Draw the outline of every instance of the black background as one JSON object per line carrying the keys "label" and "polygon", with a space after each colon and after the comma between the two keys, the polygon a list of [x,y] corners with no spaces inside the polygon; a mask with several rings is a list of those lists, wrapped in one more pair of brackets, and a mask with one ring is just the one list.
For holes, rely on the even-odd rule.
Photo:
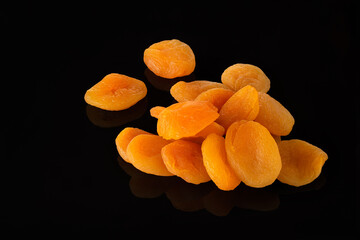
{"label": "black background", "polygon": [[[173,3],[165,6],[149,3],[121,3],[115,6],[93,3],[85,5],[38,5],[6,6],[0,11],[3,30],[3,76],[2,87],[3,137],[6,142],[0,168],[2,200],[1,227],[10,234],[32,234],[50,236],[103,232],[121,237],[127,232],[169,237],[182,233],[186,235],[197,230],[204,235],[216,232],[235,234],[240,237],[250,234],[283,238],[299,238],[311,236],[356,235],[357,184],[356,177],[359,143],[357,138],[359,97],[355,94],[359,87],[358,63],[355,50],[358,5],[349,1],[237,1],[236,3],[214,2],[198,5],[194,3]],[[174,208],[165,193],[155,198],[136,198],[129,186],[130,177],[119,165],[114,139],[124,127],[130,126],[156,132],[156,120],[150,117],[148,110],[157,104],[166,106],[174,102],[169,93],[158,88],[167,84],[160,80],[152,84],[144,74],[146,67],[142,60],[144,49],[156,42],[174,37],[190,45],[196,56],[196,68],[191,78],[201,80],[219,81],[223,70],[234,63],[249,63],[260,67],[271,80],[270,94],[288,108],[296,120],[293,132],[285,139],[298,138],[307,141],[323,149],[329,157],[318,180],[303,188],[288,187],[278,182],[262,191],[257,192],[241,184],[237,190],[244,199],[250,199],[243,207],[234,207],[227,216],[218,217],[205,209],[187,212]],[[139,105],[125,114],[108,114],[87,106],[83,99],[86,90],[99,81],[107,74],[112,72],[125,74],[143,80],[148,88],[148,95]],[[267,192],[275,198],[276,208],[269,211],[260,211],[268,205]],[[214,189],[213,184],[206,184],[205,189]],[[209,190],[195,190],[196,195]],[[171,235],[166,235],[164,229],[172,231]],[[219,205],[228,203],[219,201]]]}

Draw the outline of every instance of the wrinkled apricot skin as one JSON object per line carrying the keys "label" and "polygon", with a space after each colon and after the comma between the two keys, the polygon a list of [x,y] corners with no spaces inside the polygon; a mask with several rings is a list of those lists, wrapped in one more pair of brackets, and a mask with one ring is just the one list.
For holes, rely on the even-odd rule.
{"label": "wrinkled apricot skin", "polygon": [[168,171],[178,176],[184,180],[189,183],[198,184],[210,181],[210,178],[205,168],[203,163],[203,159],[201,151],[201,145],[193,142],[182,140],[177,140],[162,148],[161,152],[163,160]]}
{"label": "wrinkled apricot skin", "polygon": [[259,112],[255,120],[264,126],[273,134],[279,136],[284,136],[288,135],[291,131],[295,122],[294,118],[288,110],[279,102],[267,94],[259,92]]}
{"label": "wrinkled apricot skin", "polygon": [[126,153],[128,145],[133,138],[141,134],[151,134],[143,130],[137,128],[127,127],[128,128],[124,128],[118,135],[115,140],[115,142],[118,152],[123,159],[125,160],[123,161],[129,162],[129,160]]}
{"label": "wrinkled apricot skin", "polygon": [[145,97],[147,93],[147,89],[145,84],[141,81],[137,79],[129,77],[125,75],[114,73],[112,73],[107,75],[99,82],[92,87],[86,92],[84,97],[86,102],[90,105],[106,110],[113,111],[117,111],[126,109],[134,105],[139,101]]}
{"label": "wrinkled apricot skin", "polygon": [[278,179],[280,182],[294,186],[302,186],[312,182],[314,180],[320,175],[323,166],[325,162],[328,158],[327,154],[319,148],[311,144],[301,140],[295,139],[290,140],[283,140],[278,144],[282,162],[282,168]]}
{"label": "wrinkled apricot skin", "polygon": [[225,145],[228,161],[238,178],[248,186],[258,188],[267,186],[273,183],[279,175],[282,165],[280,155],[277,144],[274,139],[266,128],[257,122],[242,120],[234,123],[228,128],[225,139]]}
{"label": "wrinkled apricot skin", "polygon": [[202,152],[204,165],[212,181],[216,184],[219,189],[227,191],[235,189],[240,183],[240,181],[230,166],[227,160],[226,152],[225,147],[225,140],[223,137],[216,134],[209,134],[202,144],[201,148]]}
{"label": "wrinkled apricot skin", "polygon": [[168,140],[171,139],[178,139],[186,137],[192,137],[204,129],[218,118],[219,114],[217,113],[217,109],[212,104],[208,102],[192,101],[186,101],[188,102],[176,103],[168,107],[161,112],[158,117],[157,128],[158,135]]}
{"label": "wrinkled apricot skin", "polygon": [[226,129],[230,126],[233,122],[243,120],[254,120],[258,114],[259,110],[259,104],[258,93],[254,87],[248,85],[238,91],[228,99],[228,100],[222,107],[219,113],[220,115],[216,121]]}
{"label": "wrinkled apricot skin", "polygon": [[163,162],[161,155],[161,149],[168,144],[172,142],[167,140],[166,140],[156,135],[152,135],[140,134],[132,139],[128,145],[126,152],[129,162],[133,164],[133,166],[142,171],[146,173],[161,176],[172,176],[173,174],[168,171]]}
{"label": "wrinkled apricot skin", "polygon": [[170,93],[174,99],[178,101],[178,102],[191,101],[195,100],[196,97],[203,92],[214,88],[221,88],[228,89],[228,87],[221,83],[204,80],[195,80],[197,81],[188,82],[180,81],[173,85],[170,90]]}
{"label": "wrinkled apricot skin", "polygon": [[238,63],[240,64],[235,64],[227,68],[223,73],[221,77],[222,83],[230,87],[232,90],[237,91],[247,85],[253,86],[257,91],[267,93],[270,88],[270,80],[260,68],[250,64],[242,64]]}
{"label": "wrinkled apricot skin", "polygon": [[222,107],[227,101],[234,93],[235,92],[229,89],[219,88],[212,88],[214,89],[210,89],[199,94],[195,99],[195,101],[207,101],[211,103],[220,111]]}
{"label": "wrinkled apricot skin", "polygon": [[144,52],[144,61],[147,67],[155,74],[161,77],[171,79],[173,78],[185,76],[190,74],[194,71],[196,63],[194,54],[191,48],[187,44],[176,39],[166,40],[153,44],[148,48]]}

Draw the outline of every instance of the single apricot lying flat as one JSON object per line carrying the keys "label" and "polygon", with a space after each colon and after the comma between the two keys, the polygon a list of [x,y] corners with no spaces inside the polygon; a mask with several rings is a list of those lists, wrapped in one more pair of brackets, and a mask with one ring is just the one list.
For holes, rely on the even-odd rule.
{"label": "single apricot lying flat", "polygon": [[188,82],[180,81],[173,85],[170,90],[170,93],[174,99],[178,101],[178,102],[191,101],[195,100],[196,97],[203,92],[213,88],[223,88],[228,89],[228,87],[221,83],[204,80],[195,80],[197,81]]}
{"label": "single apricot lying flat", "polygon": [[99,82],[92,87],[86,92],[84,97],[86,102],[90,105],[106,110],[113,111],[117,111],[126,109],[134,105],[139,101],[145,97],[147,93],[147,89],[145,85],[142,81],[121,74],[113,73],[107,75]]}
{"label": "single apricot lying flat", "polygon": [[187,44],[176,39],[166,40],[152,44],[151,46],[144,51],[144,61],[147,67],[155,74],[161,77],[171,79],[173,78],[185,76],[190,74],[194,71],[196,63],[194,54],[191,48]]}
{"label": "single apricot lying flat", "polygon": [[280,155],[277,144],[274,139],[266,128],[257,122],[241,120],[232,124],[227,131],[225,139],[225,145],[228,161],[238,178],[248,186],[259,188],[272,184],[278,178],[282,165]]}
{"label": "single apricot lying flat", "polygon": [[208,102],[194,101],[186,101],[188,102],[176,103],[168,107],[161,112],[158,117],[157,128],[158,135],[168,140],[171,139],[178,139],[186,137],[190,137],[194,136],[205,128],[217,119],[219,115],[216,108],[212,104]]}
{"label": "single apricot lying flat", "polygon": [[259,112],[255,120],[255,121],[260,123],[268,129],[272,134],[280,136],[284,136],[288,135],[291,131],[295,122],[294,118],[288,110],[279,102],[267,94],[259,92]]}
{"label": "single apricot lying flat", "polygon": [[115,142],[118,152],[120,155],[124,160],[124,161],[129,162],[129,160],[126,153],[127,147],[131,140],[135,137],[141,134],[151,134],[143,130],[137,128],[127,127],[128,128],[124,128],[118,135],[115,140]]}
{"label": "single apricot lying flat", "polygon": [[221,82],[230,87],[232,90],[237,91],[247,85],[253,86],[257,91],[266,93],[270,88],[270,80],[260,68],[250,64],[242,64],[238,63],[240,64],[235,64],[227,68],[223,73],[221,77]]}
{"label": "single apricot lying flat", "polygon": [[[202,130],[195,135],[189,138],[195,137],[193,138],[203,137],[201,138],[206,138],[208,135],[213,133],[218,135],[223,136],[225,133],[225,129],[219,124],[215,122],[213,122],[207,126]],[[160,114],[165,108],[165,107],[160,106],[156,106],[152,108],[151,107],[150,112],[151,116],[155,118],[158,118]]]}
{"label": "single apricot lying flat", "polygon": [[202,144],[201,148],[202,152],[204,165],[212,181],[216,184],[219,189],[227,191],[235,189],[240,183],[240,181],[228,163],[227,158],[225,147],[225,140],[223,137],[216,134],[209,134]]}
{"label": "single apricot lying flat", "polygon": [[126,152],[129,162],[133,164],[133,166],[142,171],[151,174],[161,176],[172,176],[173,174],[168,171],[164,164],[163,160],[161,156],[161,149],[168,144],[172,142],[161,137],[156,135],[152,135],[140,134],[132,139],[128,145]]}
{"label": "single apricot lying flat", "polygon": [[195,101],[207,101],[211,103],[220,111],[222,107],[227,101],[234,93],[232,90],[223,88],[213,88],[200,93],[195,99]]}
{"label": "single apricot lying flat", "polygon": [[278,177],[278,180],[286,184],[294,186],[302,186],[307,184],[311,182],[317,178],[320,174],[323,166],[325,162],[328,158],[327,154],[319,148],[305,141],[300,140],[296,139],[290,140],[282,140],[278,145],[281,157],[282,163],[282,168]]}
{"label": "single apricot lying flat", "polygon": [[203,159],[201,151],[201,146],[198,144],[193,142],[182,140],[177,140],[162,148],[161,153],[163,160],[168,171],[178,176],[186,181],[190,183],[197,184],[210,181],[210,178],[205,168],[203,163]]}
{"label": "single apricot lying flat", "polygon": [[233,122],[243,120],[254,120],[259,112],[259,104],[258,93],[256,89],[249,85],[244,87],[231,96],[228,100],[222,107],[219,113],[220,115],[216,121],[226,129],[230,126]]}

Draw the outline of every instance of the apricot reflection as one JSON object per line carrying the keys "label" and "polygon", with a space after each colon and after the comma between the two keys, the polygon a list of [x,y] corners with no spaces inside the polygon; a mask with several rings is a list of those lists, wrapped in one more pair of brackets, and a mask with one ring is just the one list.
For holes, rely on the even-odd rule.
{"label": "apricot reflection", "polygon": [[148,81],[157,89],[168,92],[172,86],[176,83],[180,81],[184,81],[187,82],[195,80],[195,76],[194,73],[191,74],[187,76],[175,78],[173,79],[168,79],[160,77],[154,74],[150,69],[146,68],[144,74]]}
{"label": "apricot reflection", "polygon": [[244,184],[240,184],[234,191],[224,191],[220,190],[211,182],[203,183],[198,185],[190,184],[175,176],[167,177],[156,176],[144,173],[138,170],[130,164],[126,162],[119,156],[118,161],[120,166],[131,178],[129,182],[130,189],[133,195],[140,198],[155,198],[165,194],[175,209],[183,211],[192,212],[205,209],[212,214],[218,216],[225,216],[229,214],[233,208],[237,208],[256,211],[272,211],[277,209],[280,204],[279,194],[303,191],[308,191],[318,189],[324,184],[324,178],[320,176],[319,180],[315,181],[314,184],[310,184],[304,188],[299,188],[288,186],[281,184],[276,184],[263,188],[253,188],[249,187]]}
{"label": "apricot reflection", "polygon": [[146,112],[147,108],[147,97],[141,100],[133,106],[125,110],[119,111],[111,111],[103,110],[99,108],[89,105],[86,106],[86,113],[88,118],[94,125],[105,128],[117,127],[140,118]]}

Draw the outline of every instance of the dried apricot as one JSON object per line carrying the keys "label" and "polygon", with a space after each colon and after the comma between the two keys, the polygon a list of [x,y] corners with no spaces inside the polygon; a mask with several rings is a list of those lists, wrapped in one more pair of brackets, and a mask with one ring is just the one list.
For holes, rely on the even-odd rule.
{"label": "dried apricot", "polygon": [[203,159],[201,149],[201,145],[193,142],[182,140],[177,140],[162,148],[161,152],[163,160],[168,171],[182,178],[187,182],[195,184],[199,184],[205,182],[210,181],[210,178],[205,168],[203,163]]}
{"label": "dried apricot", "polygon": [[220,125],[215,122],[213,122],[201,131],[194,136],[181,138],[183,140],[189,141],[197,143],[201,145],[207,136],[211,134],[216,134],[220,136],[223,136],[225,133],[225,129]]}
{"label": "dried apricot", "polygon": [[227,131],[225,139],[225,145],[228,161],[238,178],[247,185],[253,187],[264,187],[273,183],[277,178],[281,169],[281,160],[277,144],[267,129],[259,123],[252,121],[238,121],[232,124]]}
{"label": "dried apricot", "polygon": [[278,177],[278,180],[284,183],[294,186],[300,186],[305,185],[311,182],[317,178],[320,174],[323,166],[325,162],[328,158],[327,154],[319,148],[305,141],[296,139],[290,140],[282,140],[278,145],[281,157],[282,163],[282,168]]}
{"label": "dried apricot", "polygon": [[270,88],[270,80],[260,68],[256,66],[249,64],[242,64],[238,63],[231,66],[226,69],[221,76],[221,80],[225,85],[229,86],[232,90],[237,91],[245,86],[250,85],[254,87],[257,91],[266,93]]}
{"label": "dried apricot", "polygon": [[220,136],[223,136],[225,133],[225,129],[219,124],[215,122],[212,122],[211,124],[206,127],[194,136],[197,137],[201,137],[205,138],[209,135],[212,134],[216,134]]}
{"label": "dried apricot", "polygon": [[194,54],[191,48],[187,44],[176,39],[166,40],[152,44],[151,46],[144,51],[144,61],[146,65],[152,72],[161,77],[171,79],[173,78],[185,76],[190,74],[194,71],[196,63]]}
{"label": "dried apricot", "polygon": [[276,135],[272,134],[271,134],[274,139],[276,142],[277,143],[281,142],[281,136]]}
{"label": "dried apricot", "polygon": [[[207,126],[202,130],[195,135],[189,138],[196,138],[200,137],[205,138],[210,134],[214,133],[219,135],[222,136],[225,134],[225,129],[219,124],[215,122],[213,122]],[[165,107],[160,106],[156,106],[150,109],[150,113],[152,117],[158,118],[160,114],[165,108]]]}
{"label": "dried apricot", "polygon": [[220,111],[222,107],[225,103],[234,93],[232,90],[223,88],[213,88],[200,93],[195,99],[195,101],[207,101],[211,103]]}
{"label": "dried apricot", "polygon": [[230,126],[233,122],[241,120],[254,120],[259,112],[259,104],[258,93],[256,89],[249,85],[239,90],[231,97],[228,100],[222,107],[219,113],[220,115],[216,121],[226,129]]}
{"label": "dried apricot", "polygon": [[165,108],[166,107],[160,106],[154,106],[156,107],[152,107],[150,110],[150,115],[155,118],[159,118],[158,117],[160,114]]}
{"label": "dried apricot", "polygon": [[141,134],[151,134],[143,130],[137,128],[127,127],[128,128],[124,128],[118,135],[115,140],[115,142],[118,152],[120,155],[124,160],[124,161],[129,162],[129,160],[127,156],[126,151],[128,145],[133,138]]}
{"label": "dried apricot", "polygon": [[272,134],[280,136],[284,136],[288,135],[291,131],[295,122],[294,118],[288,110],[279,102],[267,94],[259,92],[259,112],[255,120],[255,121],[260,123],[268,129]]}
{"label": "dried apricot", "polygon": [[169,172],[165,166],[161,156],[161,149],[168,144],[172,142],[161,137],[156,135],[152,135],[140,134],[132,139],[128,145],[126,152],[129,162],[133,164],[133,166],[142,171],[151,174],[161,176],[172,176],[173,174]]}
{"label": "dried apricot", "polygon": [[168,107],[161,112],[158,117],[157,127],[157,131],[159,135],[168,140],[171,139],[179,139],[185,137],[190,137],[194,136],[213,122],[217,119],[219,115],[216,108],[212,104],[208,102],[194,101],[186,101],[188,102],[176,103]]}
{"label": "dried apricot", "polygon": [[204,80],[195,80],[197,81],[188,82],[180,81],[173,85],[170,90],[170,94],[171,94],[173,98],[179,102],[189,101],[193,101],[199,94],[210,89],[215,88],[223,88],[228,89],[228,87],[221,83]]}
{"label": "dried apricot", "polygon": [[114,111],[123,110],[128,108],[134,105],[139,101],[146,96],[147,92],[146,85],[141,81],[137,79],[129,77],[125,75],[114,73],[107,75],[99,82],[89,89],[85,94],[85,101],[90,105],[106,110]]}
{"label": "dried apricot", "polygon": [[203,158],[204,165],[212,181],[216,184],[219,189],[228,191],[236,188],[240,183],[240,181],[228,163],[227,158],[225,147],[225,140],[223,137],[216,134],[209,134],[203,142],[201,147]]}

